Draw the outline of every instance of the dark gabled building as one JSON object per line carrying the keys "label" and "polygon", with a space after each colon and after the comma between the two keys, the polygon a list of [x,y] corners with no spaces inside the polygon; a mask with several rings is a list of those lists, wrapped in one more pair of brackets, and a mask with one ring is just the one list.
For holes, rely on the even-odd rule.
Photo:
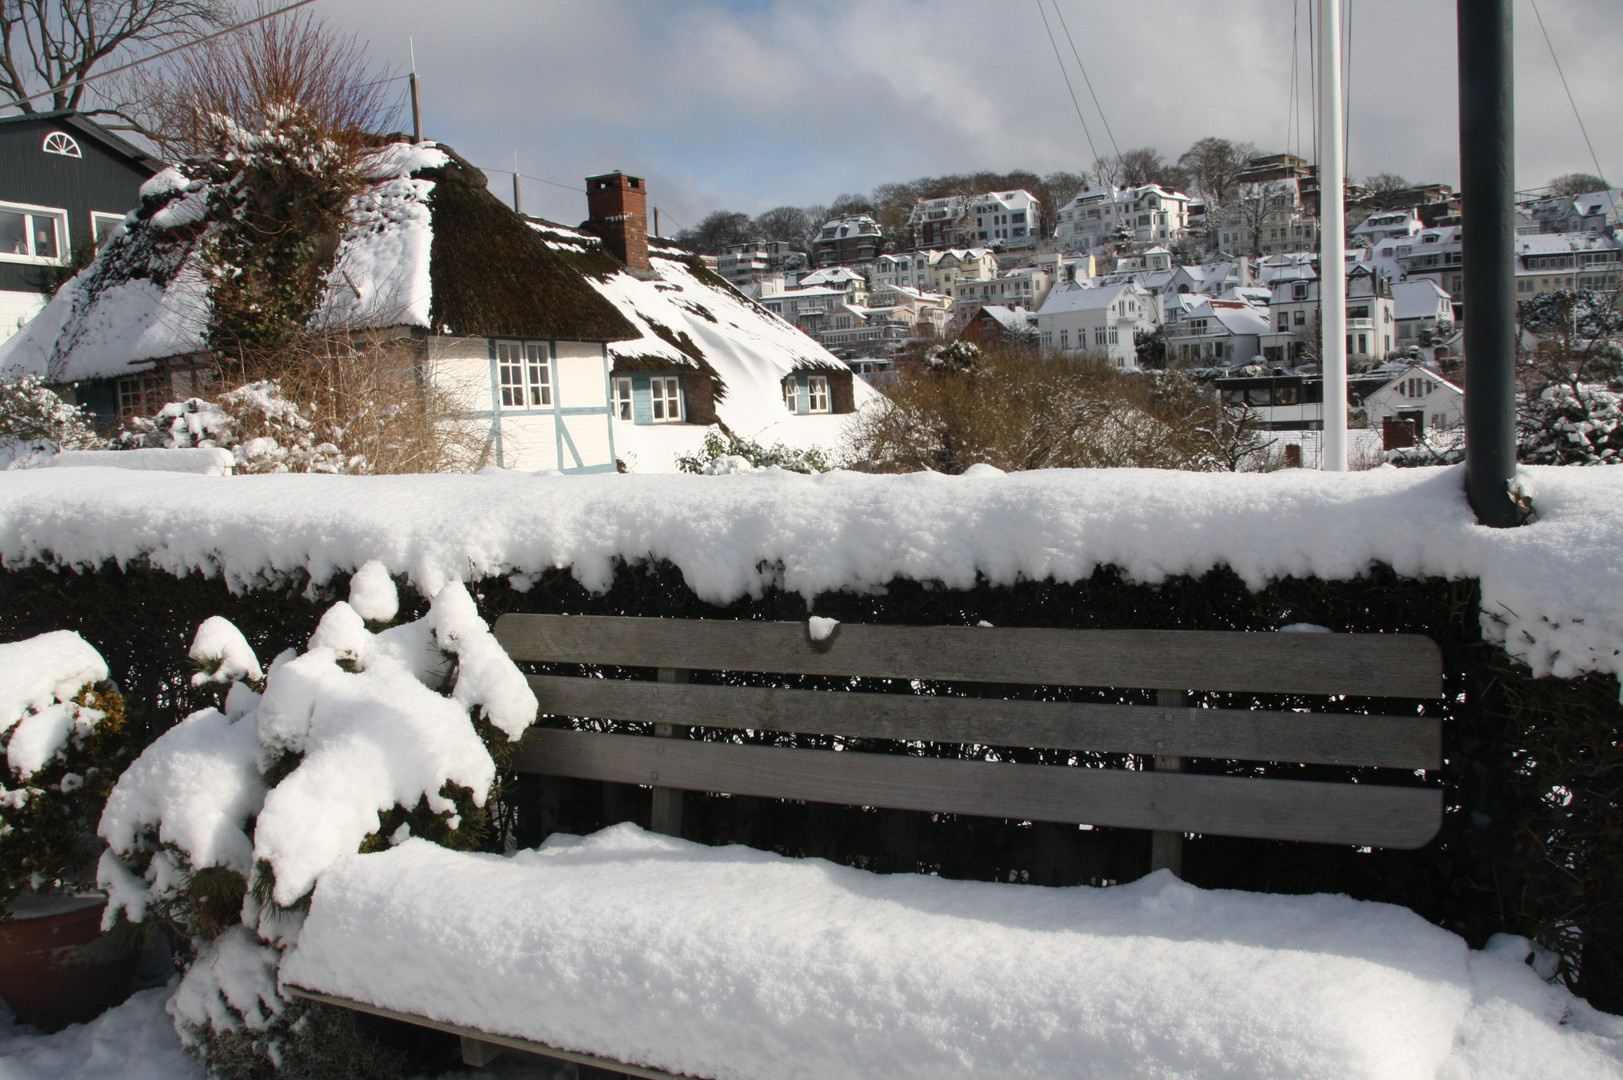
{"label": "dark gabled building", "polygon": [[91,120],[69,110],[0,117],[0,341],[7,339],[41,308],[76,257],[92,248],[140,202],[139,187],[163,167],[162,163]]}

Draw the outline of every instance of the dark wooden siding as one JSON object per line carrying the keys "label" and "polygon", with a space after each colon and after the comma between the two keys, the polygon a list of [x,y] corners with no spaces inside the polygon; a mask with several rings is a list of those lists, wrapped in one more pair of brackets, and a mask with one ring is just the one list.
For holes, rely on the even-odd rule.
{"label": "dark wooden siding", "polygon": [[[69,252],[93,240],[91,211],[124,215],[139,203],[139,187],[154,171],[148,166],[111,147],[60,117],[37,119],[11,119],[0,123],[0,202],[15,202],[67,210]],[[41,291],[45,276],[40,266],[0,262],[0,291]],[[42,151],[44,139],[53,131],[61,131],[74,138],[83,156],[76,159]]]}

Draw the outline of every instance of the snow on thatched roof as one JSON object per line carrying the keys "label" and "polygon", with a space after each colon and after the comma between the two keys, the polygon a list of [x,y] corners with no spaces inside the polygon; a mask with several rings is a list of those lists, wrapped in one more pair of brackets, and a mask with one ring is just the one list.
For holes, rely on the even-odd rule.
{"label": "snow on thatched roof", "polygon": [[[363,188],[352,199],[334,261],[309,324],[316,331],[365,330],[404,326],[462,334],[607,341],[634,336],[634,328],[488,189],[483,174],[437,143],[396,143],[373,150]],[[65,285],[32,323],[0,348],[0,370],[15,369],[59,382],[114,376],[152,367],[155,361],[205,352],[212,305],[204,242],[219,225],[211,220],[213,187],[171,167],[142,186],[142,203],[86,269]]]}
{"label": "snow on thatched roof", "polygon": [[[636,328],[637,336],[609,343],[609,356],[616,371],[677,371],[696,368],[714,380],[717,419],[738,436],[799,445],[833,445],[848,416],[793,416],[783,405],[783,379],[792,372],[848,370],[846,365],[810,337],[749,299],[705,266],[690,252],[650,237],[650,269],[632,272],[613,257],[593,233],[532,219],[533,230]],[[630,425],[619,424],[615,442],[640,445],[649,459],[691,452],[703,437],[703,429],[630,430]],[[878,393],[861,380],[853,381],[857,409],[878,399]]]}

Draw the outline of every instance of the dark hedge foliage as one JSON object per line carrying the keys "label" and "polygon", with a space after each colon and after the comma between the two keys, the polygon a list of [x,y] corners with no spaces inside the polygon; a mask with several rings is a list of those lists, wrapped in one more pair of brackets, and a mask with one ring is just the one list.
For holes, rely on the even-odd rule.
{"label": "dark hedge foliage", "polygon": [[[811,612],[847,622],[1106,628],[1270,630],[1291,622],[1313,622],[1339,631],[1423,633],[1438,641],[1445,662],[1446,696],[1422,710],[1444,719],[1445,765],[1438,775],[1445,788],[1447,812],[1440,838],[1417,852],[1367,850],[1202,836],[1185,845],[1185,877],[1202,887],[1291,892],[1329,891],[1403,904],[1479,946],[1494,932],[1524,933],[1560,953],[1568,982],[1601,1008],[1623,1011],[1623,759],[1618,750],[1623,714],[1614,678],[1538,679],[1480,637],[1475,583],[1406,579],[1383,567],[1353,582],[1285,579],[1255,593],[1227,569],[1146,586],[1105,567],[1087,581],[948,589],[901,579],[875,594],[834,593],[816,597]],[[305,642],[328,604],[348,593],[345,579],[315,590],[302,580],[235,595],[217,578],[171,576],[143,566],[78,573],[33,566],[0,572],[0,641],[75,628],[102,652],[130,703],[130,724],[146,742],[190,710],[188,646],[198,623],[216,613],[235,621],[264,659]],[[1148,866],[1146,834],[692,794],[685,809],[689,837],[711,843],[741,842],[798,855],[816,855],[884,872],[925,870],[953,877],[1060,884],[1130,881]],[[721,607],[699,601],[671,564],[621,566],[609,591],[592,595],[563,570],[547,571],[522,591],[503,578],[476,582],[473,592],[487,621],[509,611],[799,621],[809,614],[804,598],[777,589]],[[508,776],[493,810],[492,844],[508,834],[529,845],[553,831],[583,832],[620,820],[648,820],[646,788]],[[1278,695],[1211,695],[1211,704],[1325,709],[1326,702]],[[1313,777],[1315,768],[1196,761],[1195,769]],[[1338,710],[1414,711],[1414,703],[1362,699],[1335,703]],[[422,613],[427,602],[402,588],[402,620]],[[916,692],[885,680],[864,680],[863,690]],[[1045,760],[1042,751],[1001,747],[1013,760]],[[930,745],[926,753],[955,756],[963,747]],[[734,738],[735,733],[695,730],[694,738]],[[823,685],[812,679],[762,678],[786,684]],[[1058,690],[1008,687],[1010,696]],[[898,747],[863,744],[862,751],[897,752]]]}

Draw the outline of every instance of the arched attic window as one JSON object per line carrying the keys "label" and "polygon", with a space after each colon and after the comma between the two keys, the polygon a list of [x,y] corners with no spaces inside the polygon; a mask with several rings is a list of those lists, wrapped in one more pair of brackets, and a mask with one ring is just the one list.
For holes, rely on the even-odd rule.
{"label": "arched attic window", "polygon": [[72,137],[63,132],[53,131],[45,137],[42,147],[43,152],[73,158],[82,158],[82,153],[78,144]]}

